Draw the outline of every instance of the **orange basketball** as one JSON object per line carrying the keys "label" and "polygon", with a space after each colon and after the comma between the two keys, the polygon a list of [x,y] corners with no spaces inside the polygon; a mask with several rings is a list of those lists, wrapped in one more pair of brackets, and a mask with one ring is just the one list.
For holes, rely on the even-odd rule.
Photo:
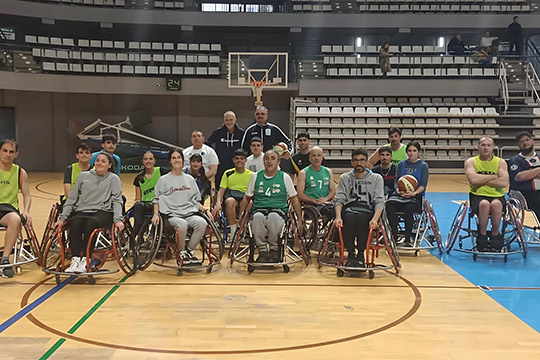
{"label": "orange basketball", "polygon": [[283,142],[281,142],[277,144],[273,147],[273,150],[277,152],[280,157],[284,154],[284,152],[288,150],[288,145]]}
{"label": "orange basketball", "polygon": [[410,175],[405,175],[401,177],[400,177],[397,182],[398,190],[401,192],[412,192],[418,189],[418,182],[416,178],[414,176]]}

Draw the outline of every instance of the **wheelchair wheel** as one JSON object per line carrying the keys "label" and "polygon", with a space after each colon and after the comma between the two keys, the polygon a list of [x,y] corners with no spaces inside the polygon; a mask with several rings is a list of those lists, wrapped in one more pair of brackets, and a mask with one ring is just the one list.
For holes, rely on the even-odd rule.
{"label": "wheelchair wheel", "polygon": [[52,207],[48,217],[44,232],[40,246],[40,254],[43,254],[48,241],[50,236],[52,236],[54,232],[54,225],[58,219],[59,213],[59,204],[55,203]]}
{"label": "wheelchair wheel", "polygon": [[119,266],[124,273],[129,276],[133,275],[137,268],[135,260],[134,251],[133,229],[129,221],[124,221],[124,230],[120,231],[116,230],[111,234],[112,238],[111,240],[114,253]]}
{"label": "wheelchair wheel", "polygon": [[[248,211],[245,211],[241,216],[235,234],[233,234],[233,241],[229,252],[230,262],[231,266],[236,259],[237,254],[240,254],[246,246],[251,246],[252,241],[250,241],[248,234],[248,224],[250,215]],[[252,251],[250,251],[250,256],[253,256]],[[254,260],[251,258],[250,262]]]}
{"label": "wheelchair wheel", "polygon": [[342,237],[340,228],[336,227],[335,222],[333,222],[323,244],[320,249],[317,259],[318,259],[319,269],[322,265],[337,266],[342,266],[344,262],[344,252],[343,245],[341,241]]}
{"label": "wheelchair wheel", "polygon": [[461,204],[455,216],[448,234],[446,245],[445,247],[448,254],[451,251],[458,237],[462,227],[464,221],[466,217],[467,211],[469,206],[469,202],[465,200],[465,202]]}
{"label": "wheelchair wheel", "polygon": [[62,270],[65,255],[64,250],[63,238],[62,234],[56,231],[52,234],[50,234],[44,247],[43,246],[42,261],[42,267],[47,269],[54,270]]}
{"label": "wheelchair wheel", "polygon": [[509,222],[513,229],[513,236],[516,240],[523,253],[523,257],[526,258],[528,253],[528,247],[524,235],[522,222],[520,220],[515,210],[512,206],[508,206]]}
{"label": "wheelchair wheel", "polygon": [[153,262],[159,250],[163,234],[163,223],[161,220],[158,225],[154,226],[151,221],[151,218],[147,218],[135,240],[134,261],[138,269],[143,270],[147,269]]}
{"label": "wheelchair wheel", "polygon": [[292,234],[294,243],[298,249],[302,258],[306,265],[310,264],[309,263],[309,242],[306,237],[301,234],[298,224],[298,220],[296,214],[292,209],[289,213],[289,228],[286,234]]}
{"label": "wheelchair wheel", "polygon": [[444,247],[440,230],[434,211],[432,204],[429,201],[425,200],[425,209],[427,213],[428,217],[428,220],[433,233],[434,238],[437,244],[439,251],[441,255],[444,251]]}
{"label": "wheelchair wheel", "polygon": [[397,274],[402,267],[396,244],[396,239],[393,239],[391,230],[385,210],[381,216],[380,223],[382,234],[386,247],[391,250],[388,253],[388,255]]}
{"label": "wheelchair wheel", "polygon": [[311,249],[314,243],[318,241],[319,229],[319,219],[318,212],[312,205],[306,205],[302,208],[303,212],[303,217],[304,235],[307,241],[307,246]]}
{"label": "wheelchair wheel", "polygon": [[33,254],[37,259],[37,264],[42,266],[42,258],[41,247],[38,240],[34,230],[31,225],[25,224],[23,228],[20,233],[23,246],[30,248]]}
{"label": "wheelchair wheel", "polygon": [[206,221],[208,225],[205,233],[201,241],[201,245],[203,249],[203,262],[205,257],[207,257],[210,264],[219,263],[223,257],[224,251],[224,246],[221,234],[216,223],[211,219],[206,216],[206,214],[201,213],[201,215]]}

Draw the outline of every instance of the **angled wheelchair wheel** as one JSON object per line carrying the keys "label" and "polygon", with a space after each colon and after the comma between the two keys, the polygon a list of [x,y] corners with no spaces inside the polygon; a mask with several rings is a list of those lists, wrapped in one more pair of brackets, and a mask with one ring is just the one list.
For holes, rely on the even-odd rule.
{"label": "angled wheelchair wheel", "polygon": [[448,254],[451,251],[455,243],[458,238],[464,221],[466,217],[469,206],[469,202],[465,200],[460,206],[452,222],[450,230],[448,234],[445,248]]}
{"label": "angled wheelchair wheel", "polygon": [[381,214],[380,224],[384,241],[387,249],[389,248],[388,255],[397,274],[401,268],[401,263],[398,250],[397,249],[396,241],[393,237],[386,213],[384,210],[382,216]]}
{"label": "angled wheelchair wheel", "polygon": [[233,262],[238,260],[238,258],[242,256],[248,251],[250,259],[248,261],[250,262],[254,260],[250,258],[253,257],[253,249],[246,249],[246,247],[253,248],[253,242],[249,237],[248,224],[250,216],[249,211],[245,211],[241,216],[235,234],[233,234],[233,241],[230,250],[229,256],[231,265]]}
{"label": "angled wheelchair wheel", "polygon": [[344,263],[344,250],[342,238],[341,229],[336,226],[333,221],[330,229],[319,251],[318,258],[317,256],[319,269],[322,265],[337,266],[342,266]]}
{"label": "angled wheelchair wheel", "polygon": [[32,225],[26,224],[21,228],[20,235],[20,239],[22,242],[22,247],[25,248],[30,249],[31,253],[27,255],[35,257],[38,265],[42,265],[42,256],[41,247]]}
{"label": "angled wheelchair wheel", "polygon": [[528,253],[528,247],[524,235],[522,222],[520,220],[515,210],[512,206],[508,206],[509,220],[510,225],[512,226],[513,236],[521,249],[524,258],[526,258]]}
{"label": "angled wheelchair wheel", "polygon": [[213,220],[209,218],[204,214],[201,213],[201,216],[206,220],[207,224],[207,228],[205,233],[201,241],[201,243],[203,250],[203,262],[205,257],[207,258],[210,264],[219,263],[223,257],[224,251],[224,246],[222,237],[217,224]]}
{"label": "angled wheelchair wheel", "polygon": [[43,248],[42,259],[42,267],[46,269],[57,271],[62,271],[63,269],[65,257],[65,246],[62,231],[61,229],[50,234]]}
{"label": "angled wheelchair wheel", "polygon": [[139,233],[135,238],[134,255],[134,262],[139,270],[145,270],[152,264],[159,250],[163,234],[163,223],[161,220],[157,226],[152,225],[151,218],[147,218],[143,224]]}
{"label": "angled wheelchair wheel", "polygon": [[310,256],[309,251],[309,247],[310,243],[308,239],[306,239],[305,235],[301,233],[301,230],[299,229],[298,220],[295,212],[291,210],[289,212],[289,227],[290,227],[286,233],[293,236],[294,246],[300,253],[300,255],[305,264],[308,265]]}
{"label": "angled wheelchair wheel", "polygon": [[133,229],[129,221],[124,221],[124,229],[121,231],[116,230],[111,234],[112,238],[112,245],[115,257],[122,271],[129,276],[133,275],[137,269],[134,253]]}
{"label": "angled wheelchair wheel", "polygon": [[304,235],[307,241],[308,248],[311,248],[314,243],[318,241],[319,229],[319,219],[318,212],[313,206],[309,205],[304,205],[302,209],[303,211],[303,217]]}
{"label": "angled wheelchair wheel", "polygon": [[49,238],[53,235],[54,231],[54,225],[58,219],[59,213],[60,203],[56,203],[52,205],[46,224],[44,232],[40,246],[40,254],[43,254]]}
{"label": "angled wheelchair wheel", "polygon": [[444,251],[444,246],[441,235],[440,230],[434,211],[432,204],[427,200],[425,200],[425,209],[427,213],[429,224],[433,233],[434,240],[436,241],[439,252],[441,255]]}

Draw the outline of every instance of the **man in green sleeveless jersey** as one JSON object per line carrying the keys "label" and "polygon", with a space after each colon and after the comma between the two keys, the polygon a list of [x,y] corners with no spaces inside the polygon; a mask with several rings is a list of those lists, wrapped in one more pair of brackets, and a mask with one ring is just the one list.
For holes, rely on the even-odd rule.
{"label": "man in green sleeveless jersey", "polygon": [[[332,170],[322,165],[323,159],[323,148],[316,146],[311,149],[308,160],[312,163],[299,172],[297,185],[298,197],[302,203],[314,205],[322,213],[326,209],[333,208],[332,200],[336,193],[336,186],[333,180],[333,174]],[[330,214],[326,214],[333,218],[333,209]]]}
{"label": "man in green sleeveless jersey", "polygon": [[229,239],[231,239],[236,230],[236,223],[237,209],[243,198],[246,191],[253,172],[245,168],[247,157],[247,152],[242,149],[236,149],[233,154],[233,162],[236,167],[225,170],[222,176],[219,190],[217,194],[217,198],[215,206],[213,210],[213,216],[216,217],[221,213],[222,207],[222,203],[224,204],[227,223],[229,227]]}
{"label": "man in green sleeveless jersey", "polygon": [[90,170],[90,160],[92,156],[91,149],[84,143],[80,143],[77,149],[76,157],[78,161],[66,167],[64,174],[64,179],[63,184],[64,190],[64,194],[63,201],[68,197],[70,191],[78,176],[82,171],[86,171]]}
{"label": "man in green sleeveless jersey", "polygon": [[245,195],[240,205],[240,214],[245,210],[251,199],[253,199],[253,205],[252,210],[253,214],[251,222],[254,239],[259,252],[259,256],[256,262],[261,263],[280,262],[278,248],[278,237],[284,225],[288,212],[288,204],[287,199],[290,199],[297,216],[299,229],[302,229],[302,216],[301,206],[291,178],[288,174],[278,170],[279,156],[276,151],[270,149],[265,152],[264,159],[265,169],[253,174],[248,185]]}
{"label": "man in green sleeveless jersey", "polygon": [[[18,145],[16,141],[11,139],[5,139],[0,142],[0,225],[6,227],[3,252],[0,262],[4,267],[0,268],[0,274],[6,277],[10,278],[14,276],[13,268],[9,266],[9,258],[14,246],[22,224],[26,223],[31,226],[31,218],[29,214],[31,204],[31,200],[28,182],[28,176],[25,170],[12,162],[18,157]],[[23,207],[20,212],[18,197],[19,189],[23,196]]]}
{"label": "man in green sleeveless jersey", "polygon": [[[494,155],[494,140],[490,137],[485,136],[479,139],[478,147],[479,155],[466,160],[465,165],[465,174],[469,182],[469,190],[471,211],[478,216],[478,236],[476,242],[477,251],[486,251],[490,249],[499,250],[504,246],[504,240],[503,236],[500,232],[500,223],[502,219],[505,200],[505,190],[509,183],[509,179],[506,162]],[[491,233],[489,239],[487,233],[487,226],[491,215]]]}
{"label": "man in green sleeveless jersey", "polygon": [[[384,146],[390,147],[392,151],[392,164],[397,166],[403,160],[407,159],[406,146],[405,144],[401,143],[402,137],[402,130],[396,127],[393,127],[388,130],[388,137],[389,143]],[[367,165],[370,170],[379,162],[380,158],[379,150],[376,150],[370,157]]]}

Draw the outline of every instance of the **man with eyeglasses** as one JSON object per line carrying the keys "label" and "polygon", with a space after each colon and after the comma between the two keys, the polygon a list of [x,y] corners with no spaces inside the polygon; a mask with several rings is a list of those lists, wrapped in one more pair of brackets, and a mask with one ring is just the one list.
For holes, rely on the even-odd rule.
{"label": "man with eyeglasses", "polygon": [[246,151],[250,152],[251,139],[254,137],[260,138],[263,145],[263,153],[271,149],[277,144],[281,142],[287,144],[287,148],[291,150],[291,141],[278,126],[268,122],[268,109],[264,106],[258,106],[255,112],[255,123],[246,129],[243,138],[241,147]]}
{"label": "man with eyeglasses", "polygon": [[365,267],[364,253],[370,228],[377,228],[379,219],[385,206],[383,177],[367,169],[368,157],[367,151],[361,147],[353,151],[351,160],[352,170],[341,175],[335,199],[335,209],[336,215],[335,222],[337,226],[343,226],[343,238],[348,255],[345,267]]}

